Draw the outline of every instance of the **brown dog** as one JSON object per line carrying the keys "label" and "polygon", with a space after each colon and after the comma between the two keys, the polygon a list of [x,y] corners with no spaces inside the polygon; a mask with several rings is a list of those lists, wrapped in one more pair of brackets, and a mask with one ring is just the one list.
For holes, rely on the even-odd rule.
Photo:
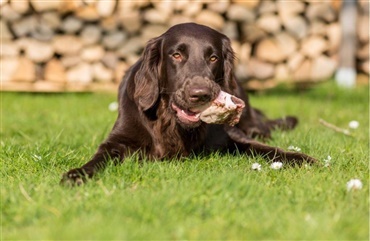
{"label": "brown dog", "polygon": [[[121,162],[131,153],[139,151],[142,155],[152,159],[174,158],[188,155],[214,151],[223,151],[262,155],[271,161],[278,161],[296,164],[301,164],[305,161],[309,163],[315,163],[315,159],[302,153],[290,152],[263,144],[253,139],[257,136],[269,139],[271,130],[278,128],[285,129],[293,129],[296,125],[298,120],[294,117],[289,117],[273,120],[267,119],[262,112],[250,106],[245,92],[238,84],[233,73],[233,66],[234,54],[230,44],[230,40],[224,35],[208,27],[192,23],[175,25],[162,35],[149,41],[140,59],[127,71],[119,88],[119,112],[117,120],[106,141],[102,143],[91,160],[80,168],[73,169],[63,175],[62,182],[75,183],[79,184],[91,177],[100,169],[104,168],[109,161]],[[230,93],[237,106],[241,111],[240,121],[234,126],[227,124],[211,124],[203,122],[200,116],[204,106],[212,104],[221,93]]]}

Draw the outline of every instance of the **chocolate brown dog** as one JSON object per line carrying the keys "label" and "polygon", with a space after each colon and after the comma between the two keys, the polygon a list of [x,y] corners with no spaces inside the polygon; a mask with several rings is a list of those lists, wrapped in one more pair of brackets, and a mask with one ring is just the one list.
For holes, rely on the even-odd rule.
{"label": "chocolate brown dog", "polygon": [[[80,168],[73,169],[63,175],[62,181],[74,184],[79,184],[91,177],[100,169],[104,168],[109,161],[122,162],[126,156],[138,151],[142,156],[152,159],[174,158],[213,151],[223,151],[262,155],[270,161],[288,162],[293,164],[314,163],[315,159],[302,153],[288,152],[278,148],[269,146],[253,139],[258,136],[269,139],[271,130],[278,128],[287,130],[295,127],[297,123],[296,117],[289,117],[273,120],[268,120],[262,112],[250,106],[245,92],[238,84],[233,73],[233,66],[234,54],[230,44],[230,40],[224,35],[208,27],[192,23],[175,25],[162,35],[149,41],[140,59],[127,71],[119,88],[119,114],[112,130],[108,137],[99,147],[92,159]],[[227,124],[211,124],[203,122],[200,117],[200,111],[204,105],[211,104],[219,95],[221,91],[231,95],[242,102],[243,107],[239,123],[233,126]]]}

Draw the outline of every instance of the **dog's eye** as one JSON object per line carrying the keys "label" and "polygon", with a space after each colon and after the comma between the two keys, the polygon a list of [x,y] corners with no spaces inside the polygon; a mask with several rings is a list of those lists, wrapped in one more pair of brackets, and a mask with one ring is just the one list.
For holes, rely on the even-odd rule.
{"label": "dog's eye", "polygon": [[218,58],[217,56],[211,56],[210,58],[210,62],[214,63],[215,62],[219,59]]}
{"label": "dog's eye", "polygon": [[172,57],[177,60],[181,60],[181,55],[179,53],[175,53],[171,55],[173,56]]}

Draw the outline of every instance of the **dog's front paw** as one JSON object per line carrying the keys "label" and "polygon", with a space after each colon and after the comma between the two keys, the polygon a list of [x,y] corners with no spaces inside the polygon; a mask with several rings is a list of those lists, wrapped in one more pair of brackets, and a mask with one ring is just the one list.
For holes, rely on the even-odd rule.
{"label": "dog's front paw", "polygon": [[282,130],[283,129],[290,130],[295,128],[296,127],[298,123],[298,119],[296,117],[292,116],[287,116],[284,118],[284,122]]}
{"label": "dog's front paw", "polygon": [[305,154],[296,152],[286,152],[285,154],[285,158],[288,162],[292,164],[296,164],[300,166],[301,166],[304,164],[309,164],[311,165],[316,164],[318,163],[317,159],[314,158]]}
{"label": "dog's front paw", "polygon": [[62,185],[75,186],[75,185],[79,186],[86,182],[87,178],[88,178],[93,175],[88,173],[88,171],[82,168],[75,168],[77,169],[73,169],[63,174],[60,182]]}

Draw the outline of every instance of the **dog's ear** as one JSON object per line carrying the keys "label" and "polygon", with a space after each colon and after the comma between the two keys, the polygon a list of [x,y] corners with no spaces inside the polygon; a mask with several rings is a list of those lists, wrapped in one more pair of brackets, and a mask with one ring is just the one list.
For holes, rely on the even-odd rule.
{"label": "dog's ear", "polygon": [[225,83],[225,87],[231,91],[233,91],[236,89],[237,85],[234,73],[234,63],[235,55],[233,49],[232,50],[230,39],[225,36],[222,40],[222,50],[224,62],[223,71],[223,75]]}
{"label": "dog's ear", "polygon": [[161,54],[161,48],[162,38],[160,37],[150,39],[144,50],[141,61],[141,65],[138,71],[135,76],[135,85],[134,98],[136,102],[141,110],[146,111],[155,105],[158,99],[159,95],[159,86]]}

